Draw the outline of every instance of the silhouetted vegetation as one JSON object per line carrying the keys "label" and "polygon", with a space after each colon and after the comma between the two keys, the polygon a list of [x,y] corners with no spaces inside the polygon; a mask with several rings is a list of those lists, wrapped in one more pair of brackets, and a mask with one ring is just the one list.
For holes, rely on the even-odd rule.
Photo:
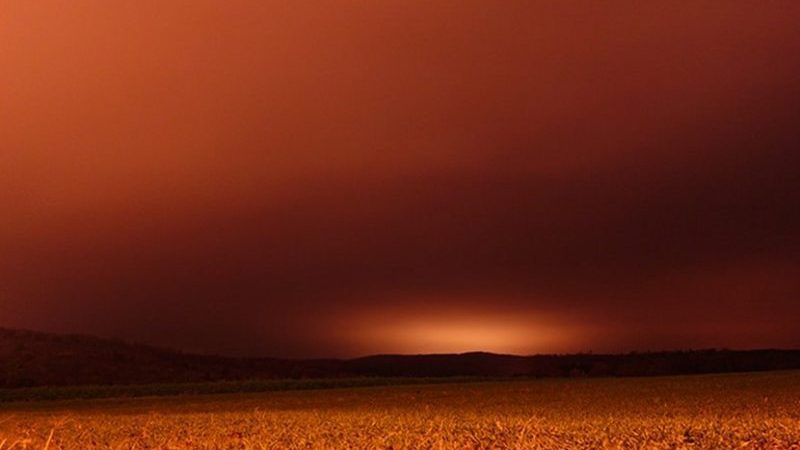
{"label": "silhouetted vegetation", "polygon": [[[296,360],[265,358],[236,358],[189,354],[119,341],[83,336],[68,336],[17,330],[0,329],[0,388],[32,388],[46,386],[93,386],[84,394],[77,387],[67,397],[131,395],[151,395],[202,392],[241,392],[283,389],[296,389],[401,383],[400,378],[415,383],[421,378],[458,377],[484,378],[531,377],[596,377],[649,376],[798,369],[800,365],[800,350],[702,350],[617,354],[584,354],[519,356],[482,353],[423,355],[382,355],[346,360]],[[62,394],[47,394],[47,390],[28,390],[27,398],[59,398]],[[5,391],[0,399],[25,398]],[[302,383],[276,380],[307,380]],[[239,382],[227,385],[218,381]],[[378,377],[385,380],[365,380]]]}

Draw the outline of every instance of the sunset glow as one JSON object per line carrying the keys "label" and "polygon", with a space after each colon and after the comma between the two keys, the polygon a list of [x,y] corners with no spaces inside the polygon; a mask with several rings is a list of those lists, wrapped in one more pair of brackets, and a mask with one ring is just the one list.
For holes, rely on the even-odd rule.
{"label": "sunset glow", "polygon": [[[416,314],[408,314],[386,311],[357,316],[354,324],[342,333],[350,336],[356,346],[352,351],[364,354],[388,352],[408,354],[417,353],[457,353],[480,351],[514,354],[531,354],[548,351],[552,352],[573,348],[579,341],[579,329],[563,320],[548,316],[496,314],[492,309],[467,315],[462,311],[445,310],[433,311],[422,306]],[[590,330],[582,330],[585,334]]]}
{"label": "sunset glow", "polygon": [[99,335],[205,353],[293,357],[351,356],[374,352],[504,352],[619,351],[709,347],[800,347],[800,214],[800,127],[800,2],[650,2],[406,1],[388,2],[158,1],[2,1],[0,25],[0,326]]}
{"label": "sunset glow", "polygon": [[489,321],[477,319],[466,321],[451,320],[445,317],[437,322],[434,318],[410,323],[402,323],[377,330],[364,336],[372,341],[375,348],[384,348],[387,352],[408,353],[459,353],[473,351],[486,351],[499,353],[528,354],[545,351],[551,351],[563,345],[558,338],[558,334],[551,329],[542,329],[531,323],[512,323],[500,320]]}

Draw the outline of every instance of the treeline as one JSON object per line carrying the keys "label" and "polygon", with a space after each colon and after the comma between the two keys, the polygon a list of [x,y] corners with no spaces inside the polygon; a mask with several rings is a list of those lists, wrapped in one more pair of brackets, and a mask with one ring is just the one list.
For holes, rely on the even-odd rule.
{"label": "treeline", "polygon": [[613,354],[583,354],[520,356],[479,353],[428,355],[382,355],[346,360],[297,360],[262,358],[235,358],[189,354],[119,341],[83,336],[61,335],[0,328],[0,388],[47,386],[116,385],[171,383],[199,383],[216,381],[380,377],[577,377],[646,376],[800,369],[800,350],[706,350]]}
{"label": "treeline", "polygon": [[350,372],[362,375],[389,376],[418,376],[422,377],[443,376],[536,377],[572,377],[649,376],[800,369],[800,350],[755,350],[741,351],[709,349],[703,350],[614,354],[578,354],[519,356],[484,353],[470,353],[458,355],[374,356],[343,362]]}

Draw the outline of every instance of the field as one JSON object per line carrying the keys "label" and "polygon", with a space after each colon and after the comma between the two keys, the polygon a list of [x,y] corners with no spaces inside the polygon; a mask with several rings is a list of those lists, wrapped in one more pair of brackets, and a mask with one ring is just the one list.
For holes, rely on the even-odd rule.
{"label": "field", "polygon": [[800,372],[764,373],[648,378],[554,379],[370,387],[255,393],[102,400],[0,403],[0,449],[236,449],[518,449],[673,448],[709,449],[754,448],[800,449]]}

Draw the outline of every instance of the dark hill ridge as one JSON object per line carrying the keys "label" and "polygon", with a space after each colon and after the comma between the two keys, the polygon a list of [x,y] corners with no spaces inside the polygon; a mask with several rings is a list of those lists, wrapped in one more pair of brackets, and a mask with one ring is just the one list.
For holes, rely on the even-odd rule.
{"label": "dark hill ridge", "polygon": [[0,387],[42,386],[46,385],[59,386],[93,384],[137,384],[179,382],[193,382],[263,378],[325,377],[335,374],[340,362],[321,360],[296,361],[268,358],[254,358],[250,359],[190,354],[149,346],[80,335],[64,335],[0,328]]}
{"label": "dark hill ridge", "polygon": [[436,377],[459,376],[493,377],[641,376],[794,369],[800,369],[800,350],[751,350],[747,351],[707,350],[668,352],[634,353],[616,355],[594,354],[516,356],[478,352],[459,354],[404,355],[379,355],[346,360],[329,359],[297,360],[266,358],[238,358],[190,354],[148,346],[86,336],[53,334],[0,328],[0,388],[36,386],[103,385],[193,382],[227,380],[299,378],[384,377]]}

